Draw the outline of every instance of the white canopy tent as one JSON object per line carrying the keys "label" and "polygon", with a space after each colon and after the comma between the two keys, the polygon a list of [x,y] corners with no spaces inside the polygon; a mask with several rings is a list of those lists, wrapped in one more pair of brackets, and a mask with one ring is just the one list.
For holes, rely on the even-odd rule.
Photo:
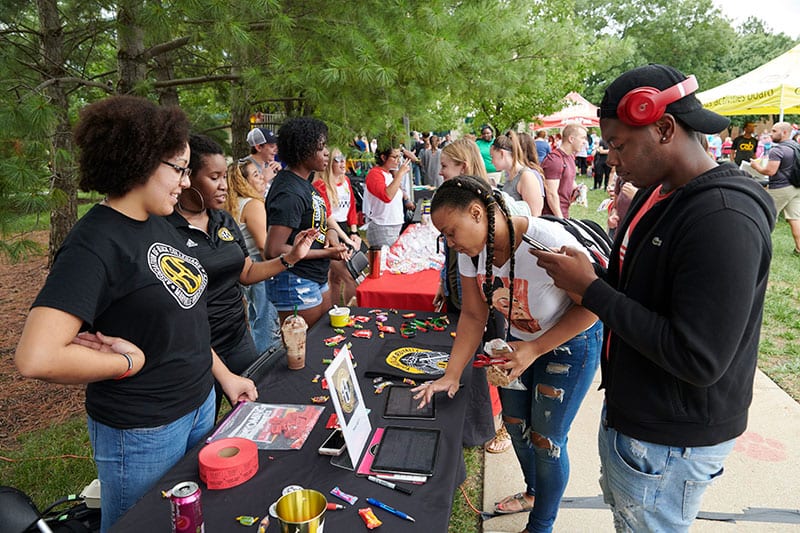
{"label": "white canopy tent", "polygon": [[568,124],[572,123],[576,123],[586,127],[595,127],[599,126],[599,120],[597,112],[598,107],[592,104],[578,93],[573,91],[566,95],[563,101],[565,105],[561,110],[545,117],[541,116],[533,118],[541,127],[548,128],[562,128]]}
{"label": "white canopy tent", "polygon": [[800,114],[800,44],[786,53],[735,79],[714,88],[697,94],[698,98],[707,109],[723,115],[755,115],[778,114],[782,122],[785,114]]}

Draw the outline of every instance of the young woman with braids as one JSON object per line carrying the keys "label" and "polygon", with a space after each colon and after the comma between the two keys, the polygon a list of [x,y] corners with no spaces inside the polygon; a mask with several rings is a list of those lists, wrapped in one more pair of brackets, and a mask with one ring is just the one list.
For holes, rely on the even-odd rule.
{"label": "young woman with braids", "polygon": [[530,512],[525,532],[551,531],[569,475],[569,461],[566,447],[568,431],[597,369],[603,327],[593,314],[572,302],[567,293],[557,288],[520,238],[524,232],[552,249],[567,245],[577,247],[576,240],[559,225],[534,217],[510,216],[501,195],[493,191],[479,178],[459,176],[441,185],[431,202],[432,221],[447,239],[448,245],[458,250],[462,292],[462,308],[447,370],[442,378],[414,390],[424,406],[436,392],[445,392],[451,397],[457,393],[462,372],[478,348],[490,313],[501,311],[510,319],[505,336],[514,350],[508,357],[510,361],[502,366],[523,384],[526,390],[500,389],[504,423],[509,433],[526,482],[526,491],[505,498],[496,504],[496,513]]}

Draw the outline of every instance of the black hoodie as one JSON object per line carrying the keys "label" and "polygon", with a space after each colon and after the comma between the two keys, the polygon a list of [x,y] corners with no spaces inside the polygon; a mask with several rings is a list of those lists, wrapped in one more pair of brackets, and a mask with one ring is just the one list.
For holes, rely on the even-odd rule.
{"label": "black hoodie", "polygon": [[702,174],[653,206],[639,221],[629,239],[623,267],[619,272],[619,246],[630,222],[654,189],[639,192],[618,232],[608,271],[588,287],[582,304],[600,317],[605,327],[601,388],[605,388],[608,425],[631,437],[658,444],[687,447],[715,445],[740,435],[746,428],[757,357],[763,306],[772,251],[770,234],[776,219],[773,199],[759,185],[729,163]]}

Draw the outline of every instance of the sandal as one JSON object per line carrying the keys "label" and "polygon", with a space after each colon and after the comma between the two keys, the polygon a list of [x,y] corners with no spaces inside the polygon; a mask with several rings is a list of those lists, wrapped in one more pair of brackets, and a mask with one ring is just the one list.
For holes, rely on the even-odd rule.
{"label": "sandal", "polygon": [[[496,503],[494,510],[496,514],[511,514],[531,511],[533,507],[533,503],[529,502],[525,497],[525,493],[520,492],[512,496],[509,496]],[[512,508],[508,508],[509,504],[515,504]],[[507,507],[502,509],[501,506]]]}
{"label": "sandal", "polygon": [[505,426],[501,426],[497,431],[495,436],[489,441],[485,443],[484,448],[486,452],[494,454],[502,453],[509,449],[512,445],[511,438],[506,429]]}

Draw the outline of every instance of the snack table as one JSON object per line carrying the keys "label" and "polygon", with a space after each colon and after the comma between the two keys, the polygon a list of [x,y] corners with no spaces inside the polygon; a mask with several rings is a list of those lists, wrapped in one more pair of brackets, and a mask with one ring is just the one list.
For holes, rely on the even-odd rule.
{"label": "snack table", "polygon": [[[434,312],[433,301],[440,283],[440,267],[445,258],[439,251],[437,241],[440,234],[433,225],[425,225],[411,224],[390,248],[390,254],[410,262],[401,269],[412,273],[394,273],[387,271],[377,278],[368,277],[357,287],[356,294],[358,305],[362,307],[380,307],[398,309],[413,309]],[[434,257],[438,257],[438,265]]]}
{"label": "snack table", "polygon": [[[399,334],[403,311],[389,314],[387,324],[397,328],[398,334],[385,333],[381,339],[375,327],[375,314],[370,315],[367,308],[352,308],[352,315],[366,315],[372,318],[364,327],[374,332],[371,339],[352,337],[353,328],[346,328],[347,341],[352,342],[351,351],[357,364],[355,369],[373,428],[391,426],[414,426],[441,429],[441,438],[433,476],[423,485],[402,484],[414,490],[411,496],[376,484],[350,471],[330,465],[330,457],[318,455],[317,450],[329,433],[324,425],[334,410],[331,399],[300,450],[258,450],[259,468],[254,477],[236,487],[220,490],[209,490],[199,477],[198,455],[204,444],[195,447],[168,472],[111,530],[121,532],[170,531],[170,501],[161,497],[161,491],[170,489],[180,481],[193,481],[199,483],[206,531],[246,531],[234,518],[241,515],[264,517],[269,506],[279,498],[284,487],[296,485],[320,491],[331,502],[344,504],[345,510],[325,512],[325,531],[368,531],[357,511],[369,505],[383,523],[380,532],[447,531],[455,491],[465,476],[462,449],[462,432],[472,367],[465,369],[462,390],[452,400],[443,394],[436,395],[436,420],[388,420],[383,418],[385,394],[375,394],[373,380],[363,374],[397,345],[449,350],[452,344],[450,333],[456,329],[455,317],[445,331],[418,332],[415,338],[404,339]],[[312,380],[326,368],[321,359],[333,357],[333,348],[326,346],[323,339],[335,335],[326,315],[308,332],[306,366],[300,370],[288,370],[285,355],[262,365],[257,362],[250,374],[258,386],[259,402],[273,403],[311,404],[310,397],[330,393]],[[415,517],[415,523],[404,520],[367,503],[368,496]],[[350,505],[329,493],[336,486],[346,493],[359,496],[355,505]],[[272,519],[267,531],[279,531],[278,519]],[[430,313],[418,312],[417,318],[425,319]]]}

